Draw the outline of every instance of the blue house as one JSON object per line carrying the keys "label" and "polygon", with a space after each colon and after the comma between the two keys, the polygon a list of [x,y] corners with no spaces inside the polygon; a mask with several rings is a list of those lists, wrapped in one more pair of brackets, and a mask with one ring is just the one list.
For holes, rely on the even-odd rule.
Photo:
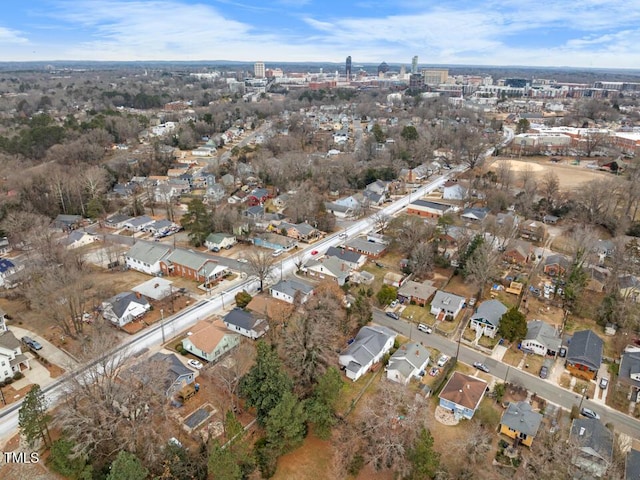
{"label": "blue house", "polygon": [[453,412],[457,419],[465,418],[471,419],[479,405],[487,389],[487,382],[478,378],[469,376],[456,371],[453,374],[439,396],[440,401],[439,405],[444,408]]}

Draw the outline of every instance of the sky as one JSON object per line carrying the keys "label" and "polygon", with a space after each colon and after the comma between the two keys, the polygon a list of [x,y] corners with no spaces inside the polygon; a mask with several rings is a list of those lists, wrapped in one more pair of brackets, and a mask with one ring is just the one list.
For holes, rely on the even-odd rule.
{"label": "sky", "polygon": [[0,61],[102,60],[107,61],[186,61],[219,60],[278,62],[343,62],[348,54],[352,56],[354,65],[379,62],[410,64],[413,56],[418,55],[420,65],[507,65],[606,68],[640,68],[640,0],[382,0],[2,0],[0,19]]}

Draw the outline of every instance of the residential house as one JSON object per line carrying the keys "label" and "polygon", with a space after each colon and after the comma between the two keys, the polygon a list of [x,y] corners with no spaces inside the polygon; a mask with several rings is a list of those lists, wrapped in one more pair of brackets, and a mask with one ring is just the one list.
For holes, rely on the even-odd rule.
{"label": "residential house", "polygon": [[0,255],[5,255],[10,252],[12,251],[12,247],[9,242],[7,237],[5,235],[4,237],[0,237]]}
{"label": "residential house", "polygon": [[610,277],[610,272],[607,268],[591,265],[586,268],[586,270],[589,276],[588,278],[588,282],[585,288],[588,290],[600,293],[604,291],[609,275]]}
{"label": "residential house", "polygon": [[244,336],[255,340],[256,339],[262,337],[270,329],[266,319],[255,317],[252,313],[236,307],[223,318],[224,325],[231,331],[239,333]]}
{"label": "residential house", "polygon": [[436,292],[437,288],[433,286],[433,282],[428,280],[421,283],[412,280],[408,280],[398,289],[398,298],[406,302],[414,303],[418,305],[424,306],[429,302]]}
{"label": "residential house", "polygon": [[11,279],[17,272],[24,269],[24,264],[19,263],[15,263],[8,259],[4,258],[0,258],[0,286],[9,286],[14,284]]}
{"label": "residential house", "polygon": [[447,181],[443,187],[443,199],[448,200],[454,200],[459,201],[464,200],[467,196],[467,189],[458,183],[453,181]]}
{"label": "residential house", "polygon": [[208,255],[190,250],[180,249],[176,249],[165,257],[160,260],[160,267],[164,275],[177,276],[191,279],[208,286],[222,279],[228,272],[228,267],[221,265]]}
{"label": "residential house", "polygon": [[326,258],[336,257],[341,261],[348,264],[351,270],[357,270],[361,268],[367,262],[367,257],[356,252],[342,248],[333,247],[329,247],[323,256]]}
{"label": "residential house", "polygon": [[79,230],[74,230],[69,233],[69,235],[61,241],[61,244],[65,246],[65,248],[69,249],[73,249],[82,247],[91,244],[97,240],[99,240],[97,236],[90,233]]}
{"label": "residential house", "polygon": [[325,206],[326,210],[338,218],[350,218],[354,216],[361,211],[362,205],[353,197],[348,197],[340,199],[333,202],[325,202]]}
{"label": "residential house", "polygon": [[255,205],[248,208],[242,212],[242,215],[246,217],[255,221],[258,221],[264,218],[265,212],[264,206],[260,205]]}
{"label": "residential house", "polygon": [[[600,478],[604,477],[612,461],[614,445],[614,436],[612,431],[606,427],[598,419],[584,418],[575,418],[572,423],[570,435],[570,441],[576,444],[577,449],[570,461],[584,473],[593,477]],[[577,475],[575,478],[584,478]]]}
{"label": "residential house", "polygon": [[482,222],[486,219],[490,212],[489,208],[465,208],[461,216],[462,219],[469,220],[475,222]]}
{"label": "residential house", "polygon": [[621,356],[620,363],[618,371],[617,384],[620,389],[628,392],[628,398],[636,402],[640,401],[640,347],[634,345],[630,345],[626,347]]}
{"label": "residential house", "polygon": [[205,241],[205,245],[208,250],[217,252],[223,249],[229,249],[237,243],[237,239],[235,235],[228,234],[224,233],[211,233],[206,237]]}
{"label": "residential house", "polygon": [[17,372],[30,368],[29,361],[25,354],[22,353],[22,344],[6,326],[4,322],[4,318],[6,314],[2,311],[2,328],[0,330],[0,383],[13,377]]}
{"label": "residential house", "polygon": [[286,236],[293,238],[299,241],[309,242],[319,238],[320,232],[315,228],[306,222],[296,224],[292,224],[287,222],[281,222],[277,229],[284,234],[286,231]]}
{"label": "residential house", "polygon": [[538,412],[533,411],[531,404],[525,401],[518,402],[510,402],[502,417],[500,424],[500,433],[514,439],[519,443],[531,447],[533,440],[537,433],[544,416]]}
{"label": "residential house", "polygon": [[533,246],[528,242],[521,240],[514,240],[509,243],[504,252],[503,256],[505,260],[513,264],[520,265],[526,265],[534,255]]}
{"label": "residential house", "polygon": [[551,255],[544,259],[544,265],[543,269],[544,273],[550,276],[555,277],[564,275],[570,267],[570,263],[568,259],[561,255]]}
{"label": "residential house", "polygon": [[383,284],[391,286],[396,288],[400,288],[407,277],[406,275],[399,273],[391,272],[387,272],[384,276],[383,280]]}
{"label": "residential house", "polygon": [[560,335],[555,327],[541,320],[532,320],[527,323],[527,333],[521,344],[521,349],[542,356],[550,355],[555,356],[558,352],[561,346],[562,342]]}
{"label": "residential house", "polygon": [[625,475],[624,480],[636,480],[640,479],[640,451],[632,448],[627,452],[625,463]]}
{"label": "residential house", "polygon": [[145,297],[137,293],[129,291],[120,293],[102,303],[102,314],[104,318],[121,327],[142,316],[150,310],[151,306]]}
{"label": "residential house", "polygon": [[140,232],[144,230],[151,225],[156,221],[154,219],[145,215],[132,218],[123,223],[125,228],[134,232]]}
{"label": "residential house", "polygon": [[407,207],[407,214],[414,214],[421,217],[432,218],[438,218],[453,211],[452,205],[450,205],[418,199],[410,203]]}
{"label": "residential house", "polygon": [[166,236],[174,232],[179,231],[182,227],[171,221],[166,219],[160,219],[149,225],[144,230],[150,233],[157,237]]}
{"label": "residential house", "polygon": [[329,258],[313,259],[309,260],[303,267],[303,271],[308,275],[317,278],[321,280],[326,279],[330,279],[335,282],[340,286],[344,285],[349,279],[351,273],[351,269],[348,263],[342,261],[337,257],[327,257]]}
{"label": "residential house", "polygon": [[210,185],[207,185],[205,196],[206,199],[209,204],[213,204],[218,203],[224,200],[227,195],[224,185],[218,183],[214,183]]}
{"label": "residential house", "polygon": [[129,215],[121,214],[115,214],[105,219],[105,227],[113,229],[120,229],[124,228],[126,222],[127,222],[133,218]]}
{"label": "residential house", "polygon": [[286,280],[281,280],[276,284],[270,288],[270,293],[272,297],[286,302],[292,304],[298,299],[301,304],[305,303],[313,294],[314,290],[313,286],[296,279],[288,279]]}
{"label": "residential house", "polygon": [[456,418],[462,418],[471,419],[478,407],[488,387],[487,382],[481,379],[463,374],[457,371],[455,371],[439,395],[439,405],[443,408],[452,411]]}
{"label": "residential house", "polygon": [[240,335],[231,333],[220,320],[202,320],[193,326],[182,341],[182,345],[185,350],[202,359],[208,362],[216,362],[221,356],[235,348],[240,344]]}
{"label": "residential house", "polygon": [[599,239],[594,249],[599,258],[599,263],[603,264],[606,258],[610,257],[614,253],[615,247],[615,243],[611,240],[605,240]]}
{"label": "residential house", "polygon": [[298,242],[296,240],[289,237],[273,233],[264,233],[257,236],[252,239],[253,245],[273,250],[279,250],[288,251],[293,249],[298,246]]}
{"label": "residential house", "polygon": [[347,241],[345,244],[346,249],[368,256],[367,257],[376,259],[383,255],[387,249],[387,245],[382,243],[372,242],[368,241],[363,238],[357,237]]}
{"label": "residential house", "polygon": [[365,190],[367,190],[381,196],[388,194],[389,190],[389,182],[381,180],[377,180],[365,186]]}
{"label": "residential house", "polygon": [[640,302],[640,280],[634,275],[622,275],[618,277],[619,293],[623,298],[631,300],[635,302]]}
{"label": "residential house", "polygon": [[380,326],[364,326],[360,330],[351,344],[339,355],[339,363],[345,370],[347,377],[356,382],[363,375],[376,363],[382,360],[383,356],[393,347],[396,337],[396,333],[386,327]]}
{"label": "residential house", "polygon": [[482,302],[478,307],[476,311],[472,316],[470,320],[470,328],[473,330],[491,338],[494,338],[498,330],[502,316],[508,311],[507,307],[498,300],[493,299]]}
{"label": "residential house", "polygon": [[572,375],[587,380],[594,380],[602,362],[603,340],[590,330],[582,330],[584,331],[575,332],[570,340],[566,357],[566,367]]}
{"label": "residential house", "polygon": [[371,206],[381,206],[387,198],[386,194],[381,195],[369,190],[365,190],[362,192],[363,204]]}
{"label": "residential house", "polygon": [[430,351],[419,342],[410,342],[399,347],[390,358],[386,368],[387,379],[405,385],[407,385],[412,378],[419,379],[421,374],[423,375],[430,361]]}
{"label": "residential house", "polygon": [[162,270],[159,262],[171,252],[171,248],[165,245],[154,242],[137,241],[125,255],[125,261],[128,268],[151,275],[159,275]]}
{"label": "residential house", "polygon": [[519,224],[519,233],[520,237],[530,240],[534,242],[542,242],[546,237],[546,226],[541,222],[533,220],[525,220]]}
{"label": "residential house", "polygon": [[439,289],[435,294],[431,302],[430,313],[435,316],[437,320],[444,320],[448,315],[455,319],[465,305],[466,300],[465,298]]}
{"label": "residential house", "polygon": [[61,230],[65,232],[73,230],[79,228],[83,225],[84,221],[83,217],[80,215],[71,215],[59,214],[52,223],[52,227],[56,229]]}
{"label": "residential house", "polygon": [[263,205],[271,196],[268,190],[261,188],[257,188],[259,189],[255,189],[247,195],[247,201],[249,206]]}
{"label": "residential house", "polygon": [[[171,398],[187,385],[194,384],[196,373],[184,365],[175,354],[171,353],[167,354],[161,352],[157,352],[146,360],[133,366],[129,369],[128,374],[136,377],[143,387],[147,387],[156,389],[160,389],[167,398]],[[161,381],[161,385],[150,385],[149,382],[157,380],[159,375]],[[154,374],[149,374],[149,372],[154,372]]]}

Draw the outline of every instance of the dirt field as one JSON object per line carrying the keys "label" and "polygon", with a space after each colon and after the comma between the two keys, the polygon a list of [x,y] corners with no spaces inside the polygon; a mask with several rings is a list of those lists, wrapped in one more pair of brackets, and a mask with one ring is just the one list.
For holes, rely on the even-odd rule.
{"label": "dirt field", "polygon": [[488,167],[495,170],[500,164],[500,162],[508,162],[517,179],[520,173],[528,169],[532,172],[536,179],[540,180],[546,172],[551,171],[555,173],[559,179],[561,190],[572,190],[584,183],[596,179],[607,178],[612,175],[602,172],[589,169],[584,166],[594,160],[583,161],[580,165],[571,165],[569,159],[564,159],[559,163],[551,163],[548,157],[529,157],[520,159],[498,158]]}

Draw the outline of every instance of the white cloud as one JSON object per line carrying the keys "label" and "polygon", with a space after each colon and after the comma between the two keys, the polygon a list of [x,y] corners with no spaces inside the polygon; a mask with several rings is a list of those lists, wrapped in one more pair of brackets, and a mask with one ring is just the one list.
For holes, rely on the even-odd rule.
{"label": "white cloud", "polygon": [[24,35],[24,33],[19,31],[3,27],[0,27],[0,45],[7,44],[24,44],[28,43],[28,39]]}

